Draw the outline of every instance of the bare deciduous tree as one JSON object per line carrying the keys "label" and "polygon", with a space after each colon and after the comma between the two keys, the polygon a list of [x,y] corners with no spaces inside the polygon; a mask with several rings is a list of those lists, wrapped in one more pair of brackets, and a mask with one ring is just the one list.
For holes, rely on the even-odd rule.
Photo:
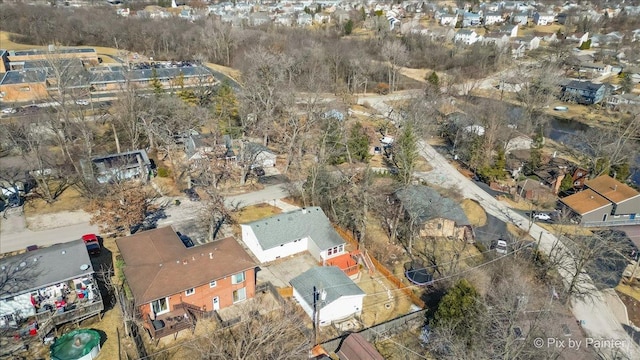
{"label": "bare deciduous tree", "polygon": [[190,346],[194,358],[213,360],[225,360],[229,359],[248,360],[268,359],[277,360],[301,359],[307,357],[310,346],[310,339],[300,317],[305,315],[298,311],[293,304],[286,302],[275,308],[271,305],[258,303],[248,304],[244,310],[242,319],[238,324],[227,327],[219,328],[212,327],[209,332],[209,336],[199,338]]}

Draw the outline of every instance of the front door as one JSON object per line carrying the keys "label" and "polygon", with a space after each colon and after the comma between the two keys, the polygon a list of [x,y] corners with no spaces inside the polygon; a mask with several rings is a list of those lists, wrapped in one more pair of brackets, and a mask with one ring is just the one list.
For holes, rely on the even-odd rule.
{"label": "front door", "polygon": [[219,298],[217,296],[213,298],[213,310],[216,311],[220,309]]}

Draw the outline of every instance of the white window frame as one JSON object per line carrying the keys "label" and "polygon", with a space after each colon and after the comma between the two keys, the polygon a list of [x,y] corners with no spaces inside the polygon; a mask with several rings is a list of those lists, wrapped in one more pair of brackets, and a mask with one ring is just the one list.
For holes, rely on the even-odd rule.
{"label": "white window frame", "polygon": [[215,280],[212,281],[211,280],[209,284],[210,288],[215,288],[217,285],[217,281]]}
{"label": "white window frame", "polygon": [[195,288],[193,288],[185,290],[185,296],[191,296],[195,294]]}
{"label": "white window frame", "polygon": [[[244,272],[242,272],[232,275],[232,284],[238,284],[242,283],[246,280]],[[241,280],[237,280],[237,278],[240,274],[242,278]]]}
{"label": "white window frame", "polygon": [[[156,316],[159,315],[166,313],[168,313],[170,310],[170,301],[168,297],[166,298],[158,299],[151,302],[150,306],[152,311]],[[158,312],[155,311],[154,307],[154,303],[161,301],[162,300],[164,300],[166,304],[166,310],[162,310]]]}
{"label": "white window frame", "polygon": [[[247,289],[243,287],[235,290],[232,293],[232,299],[234,304],[237,303],[241,302],[247,299],[246,290]],[[242,293],[242,298],[239,297],[240,293]],[[237,300],[236,298],[237,296]]]}

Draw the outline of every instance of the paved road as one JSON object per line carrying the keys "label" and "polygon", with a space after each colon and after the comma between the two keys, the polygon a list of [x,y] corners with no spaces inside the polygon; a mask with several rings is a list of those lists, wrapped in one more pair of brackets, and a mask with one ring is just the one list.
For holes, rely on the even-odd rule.
{"label": "paved road", "polygon": [[[506,222],[518,224],[523,229],[528,230],[530,225],[529,232],[533,238],[537,239],[541,236],[540,246],[543,251],[549,253],[558,240],[554,235],[549,233],[536,224],[530,224],[529,219],[512,210],[485,192],[469,179],[460,173],[441,155],[434,149],[423,141],[419,145],[421,155],[427,159],[434,170],[421,176],[427,182],[446,187],[457,186],[465,197],[477,200],[488,213]],[[571,302],[573,315],[578,319],[586,321],[583,328],[590,337],[596,339],[618,339],[625,341],[628,345],[627,354],[630,358],[638,358],[640,354],[640,349],[631,339],[624,330],[608,306],[604,297],[594,286],[590,285],[594,292],[598,294],[595,298],[584,300],[573,298]],[[571,276],[567,273],[560,273],[566,279]]]}
{"label": "paved road", "polygon": [[[463,175],[432,147],[424,141],[420,141],[418,145],[420,154],[428,161],[432,168],[429,172],[417,174],[418,176],[429,183],[444,187],[457,187],[465,197],[476,200],[488,213],[505,222],[515,224],[524,230],[528,231],[531,236],[536,239],[540,238],[540,249],[548,254],[556,244],[563,247],[556,237],[528,219],[499,201],[476,185],[472,180]],[[595,295],[587,300],[576,298],[571,298],[571,309],[576,319],[584,320],[583,328],[590,338],[605,340],[621,340],[625,345],[618,349],[601,349],[609,354],[608,358],[614,358],[609,351],[621,350],[629,359],[640,359],[640,348],[625,331],[607,304],[606,299],[596,288],[586,275],[584,279]],[[358,103],[367,102],[377,110],[393,119],[394,115],[390,106],[383,102],[390,100],[380,96],[359,98]],[[571,274],[559,268],[559,273],[566,281],[571,278]],[[572,261],[568,259],[562,264],[564,269],[571,268]]]}
{"label": "paved road", "polygon": [[[5,233],[0,227],[0,252],[4,253],[23,249],[31,245],[46,246],[78,239],[82,234],[91,233],[99,233],[98,227],[82,221],[82,223],[40,231],[34,231],[27,229],[17,232]],[[202,202],[192,202],[183,197],[179,197],[181,202],[179,206],[173,205],[176,198],[165,198],[164,216],[157,221],[157,226],[163,226],[185,222],[197,218],[202,210]],[[226,197],[227,206],[235,205],[244,207],[268,201],[273,201],[288,196],[288,194],[281,185],[272,185],[266,187],[262,190],[250,193]],[[22,216],[16,214],[8,216]]]}

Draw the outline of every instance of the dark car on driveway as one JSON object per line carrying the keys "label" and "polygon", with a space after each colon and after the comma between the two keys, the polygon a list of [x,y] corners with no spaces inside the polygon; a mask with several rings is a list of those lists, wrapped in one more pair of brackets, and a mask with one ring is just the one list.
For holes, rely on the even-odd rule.
{"label": "dark car on driveway", "polygon": [[264,176],[265,174],[265,170],[261,167],[257,167],[253,168],[253,171],[256,176]]}
{"label": "dark car on driveway", "polygon": [[82,239],[86,246],[88,252],[90,256],[96,256],[100,255],[101,251],[101,248],[99,240],[96,234],[86,234],[82,236]]}
{"label": "dark car on driveway", "polygon": [[190,201],[200,201],[200,197],[199,195],[194,188],[190,188],[184,190],[185,195],[187,195]]}

